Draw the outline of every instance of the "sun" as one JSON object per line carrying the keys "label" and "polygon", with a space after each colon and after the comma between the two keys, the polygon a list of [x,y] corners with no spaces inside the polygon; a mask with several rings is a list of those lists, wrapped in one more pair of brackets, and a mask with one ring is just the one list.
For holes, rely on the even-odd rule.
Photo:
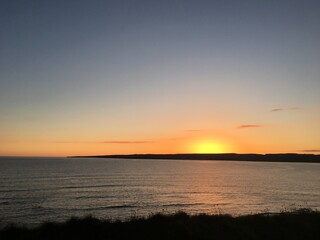
{"label": "sun", "polygon": [[228,151],[228,149],[226,145],[222,143],[216,142],[218,141],[208,140],[204,140],[202,141],[198,141],[192,144],[191,145],[191,151],[194,153],[224,153]]}

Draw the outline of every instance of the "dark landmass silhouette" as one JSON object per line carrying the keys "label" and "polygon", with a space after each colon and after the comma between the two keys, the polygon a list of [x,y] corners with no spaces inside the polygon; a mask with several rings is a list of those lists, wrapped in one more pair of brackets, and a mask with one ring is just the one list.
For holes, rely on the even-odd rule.
{"label": "dark landmass silhouette", "polygon": [[50,240],[91,239],[109,239],[128,240],[133,239],[148,240],[152,239],[157,240],[179,240],[216,239],[227,240],[232,239],[265,240],[270,239],[311,240],[320,239],[320,212],[314,211],[307,209],[301,209],[293,212],[269,213],[234,217],[229,215],[209,215],[205,214],[193,215],[189,215],[183,212],[178,212],[174,214],[154,214],[147,218],[134,218],[124,221],[120,221],[97,219],[92,217],[80,218],[73,218],[63,223],[48,222],[34,228],[28,228],[23,226],[11,225],[0,229],[0,239],[7,240],[14,240],[18,239],[23,240],[39,240],[46,239]]}
{"label": "dark landmass silhouette", "polygon": [[316,163],[320,163],[320,155],[312,154],[297,154],[293,153],[279,154],[238,154],[234,153],[212,154],[191,154],[140,154],[118,155],[107,155],[85,156],[70,156],[73,158],[107,158],[130,159],[156,159],[163,160],[167,159],[178,160],[213,160],[220,161],[218,160],[231,161],[245,161],[268,162],[297,162]]}

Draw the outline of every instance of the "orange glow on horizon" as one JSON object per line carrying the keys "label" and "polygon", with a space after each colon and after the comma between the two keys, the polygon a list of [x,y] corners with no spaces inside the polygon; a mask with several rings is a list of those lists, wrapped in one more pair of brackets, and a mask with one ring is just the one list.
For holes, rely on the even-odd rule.
{"label": "orange glow on horizon", "polygon": [[143,140],[137,138],[125,139],[117,139],[113,141],[98,140],[84,141],[86,140],[54,141],[31,141],[13,141],[9,142],[1,141],[0,156],[44,156],[57,157],[81,155],[83,156],[98,155],[127,154],[164,154],[187,153],[261,153],[299,153],[298,146],[294,147],[287,146],[283,149],[283,145],[276,144],[272,145],[264,143],[257,143],[252,144],[253,140],[240,137],[236,137],[220,133],[213,132],[198,133],[176,135],[173,138],[167,137],[160,138],[154,137],[143,138]]}

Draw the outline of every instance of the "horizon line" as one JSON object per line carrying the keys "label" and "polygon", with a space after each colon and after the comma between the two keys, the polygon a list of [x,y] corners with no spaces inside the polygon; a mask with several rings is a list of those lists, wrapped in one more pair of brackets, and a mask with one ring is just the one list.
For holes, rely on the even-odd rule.
{"label": "horizon line", "polygon": [[65,155],[61,156],[35,155],[0,155],[1,159],[3,157],[24,157],[29,158],[33,157],[38,158],[58,158],[79,157],[85,157],[106,156],[120,156],[118,155],[124,156],[145,155],[223,155],[233,154],[236,155],[262,155],[277,154],[279,155],[284,154],[305,155],[320,155],[320,153],[304,152],[299,153],[295,152],[286,152],[266,153],[257,153],[253,152],[241,153],[232,152],[220,153],[199,153],[193,152],[195,153],[132,153],[124,154],[120,153],[114,154],[103,154],[83,155]]}

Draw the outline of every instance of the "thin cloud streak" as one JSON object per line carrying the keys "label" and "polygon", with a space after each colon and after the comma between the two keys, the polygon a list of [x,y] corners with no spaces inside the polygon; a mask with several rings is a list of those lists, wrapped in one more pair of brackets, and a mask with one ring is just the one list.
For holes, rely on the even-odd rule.
{"label": "thin cloud streak", "polygon": [[296,111],[302,109],[298,107],[293,107],[291,108],[275,108],[270,111],[272,112],[287,111]]}
{"label": "thin cloud streak", "polygon": [[110,140],[106,141],[57,141],[53,143],[62,144],[97,144],[140,144],[153,143],[157,143],[157,141],[145,140],[139,141],[121,140]]}
{"label": "thin cloud streak", "polygon": [[143,141],[130,141],[125,140],[121,141],[103,141],[99,143],[110,144],[139,144],[152,143],[156,143],[156,141],[145,140]]}
{"label": "thin cloud streak", "polygon": [[237,127],[238,129],[253,128],[261,128],[265,126],[261,125],[258,125],[250,124],[248,125],[240,125]]}
{"label": "thin cloud streak", "polygon": [[202,130],[198,129],[188,129],[184,130],[184,132],[199,132]]}
{"label": "thin cloud streak", "polygon": [[309,149],[305,150],[301,150],[301,152],[308,153],[320,153],[320,149],[312,149],[308,150]]}

